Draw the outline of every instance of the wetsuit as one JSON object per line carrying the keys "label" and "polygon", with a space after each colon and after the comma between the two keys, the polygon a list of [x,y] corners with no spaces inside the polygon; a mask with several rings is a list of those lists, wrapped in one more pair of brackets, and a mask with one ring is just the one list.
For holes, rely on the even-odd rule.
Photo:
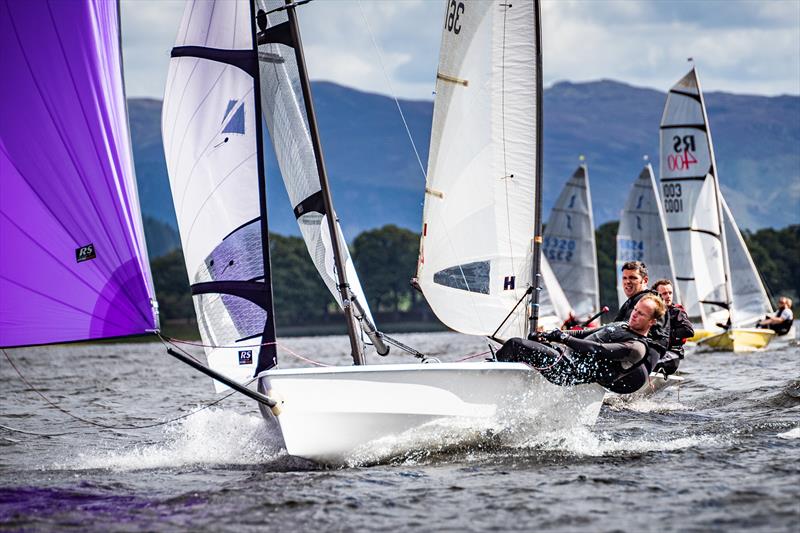
{"label": "wetsuit", "polygon": [[759,325],[756,327],[771,329],[776,332],[777,335],[784,335],[788,333],[793,323],[793,313],[789,308],[777,309],[774,318],[781,318],[782,322],[778,324],[770,324],[763,326]]}
{"label": "wetsuit", "polygon": [[667,351],[661,356],[659,361],[654,370],[669,375],[674,374],[677,370],[681,360],[684,358],[684,344],[686,340],[694,335],[694,329],[692,324],[682,307],[678,305],[670,305],[667,312],[668,320],[668,342]]}
{"label": "wetsuit", "polygon": [[[657,320],[655,324],[651,327],[647,337],[648,338],[649,346],[658,351],[661,358],[672,359],[675,357],[668,355],[669,337],[669,333],[670,325],[668,315],[666,312],[661,319]],[[645,289],[630,297],[627,301],[623,303],[614,319],[615,322],[623,321],[627,322],[635,306],[644,295],[651,294],[661,297],[656,290],[650,289]]]}
{"label": "wetsuit", "polygon": [[550,346],[537,341],[515,338],[506,342],[496,355],[498,360],[520,362],[533,366],[548,380],[558,385],[572,385],[595,382],[614,392],[625,394],[634,392],[643,386],[658,359],[658,352],[649,345],[645,337],[630,330],[627,323],[614,323],[598,328],[583,330],[557,331],[545,334],[545,338],[564,345]]}

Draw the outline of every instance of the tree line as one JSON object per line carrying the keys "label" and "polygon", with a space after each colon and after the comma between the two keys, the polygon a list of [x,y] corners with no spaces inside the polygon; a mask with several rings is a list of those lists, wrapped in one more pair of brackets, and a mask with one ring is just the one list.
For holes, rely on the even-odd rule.
{"label": "tree line", "polygon": [[[416,270],[420,234],[392,225],[387,226],[362,232],[351,243],[350,250],[368,301],[379,325],[394,327],[404,324],[433,329],[442,328],[419,292],[412,288],[409,282]],[[296,331],[299,324],[311,329],[330,324],[334,332],[343,326],[338,307],[320,278],[308,255],[305,244],[300,237],[270,234],[270,247],[276,324],[279,334]],[[800,225],[792,225],[782,229],[764,229],[753,232],[745,231],[743,235],[754,261],[773,296],[786,295],[798,301],[800,287]],[[154,282],[163,322],[168,325],[172,321],[192,321],[195,315],[182,253],[178,248],[151,261]],[[617,310],[615,261],[617,221],[602,224],[596,231],[601,304]]]}

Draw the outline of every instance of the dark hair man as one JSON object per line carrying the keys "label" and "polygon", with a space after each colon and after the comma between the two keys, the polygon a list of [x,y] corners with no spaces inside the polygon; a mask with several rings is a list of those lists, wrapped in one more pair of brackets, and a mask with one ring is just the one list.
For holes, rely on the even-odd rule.
{"label": "dark hair man", "polygon": [[680,362],[684,357],[684,344],[686,340],[694,335],[694,328],[688,316],[681,305],[673,302],[674,289],[671,280],[665,279],[660,279],[653,284],[653,289],[657,291],[667,307],[668,329],[668,342],[667,351],[660,359],[654,371],[660,371],[667,375],[674,374],[677,370]]}
{"label": "dark hair man", "polygon": [[509,339],[496,354],[499,361],[523,362],[536,368],[546,379],[555,384],[564,386],[595,382],[612,391],[622,394],[634,392],[646,384],[650,373],[658,360],[659,354],[647,341],[646,337],[653,325],[662,318],[666,310],[663,301],[656,295],[649,294],[641,297],[634,307],[627,322],[617,322],[593,329],[564,331],[557,329],[534,335],[536,341],[518,338]]}

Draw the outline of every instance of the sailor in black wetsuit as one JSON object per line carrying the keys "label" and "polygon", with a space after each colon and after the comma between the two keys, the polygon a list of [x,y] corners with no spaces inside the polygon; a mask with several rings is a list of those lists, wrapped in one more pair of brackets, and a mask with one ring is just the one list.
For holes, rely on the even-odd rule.
{"label": "sailor in black wetsuit", "polygon": [[[622,269],[622,288],[628,299],[620,308],[613,322],[627,321],[636,303],[647,294],[659,295],[657,291],[647,288],[649,278],[646,265],[639,261],[630,261],[623,264]],[[665,313],[650,330],[648,337],[654,341],[657,349],[664,353],[668,346],[668,319]]]}
{"label": "sailor in black wetsuit", "polygon": [[665,279],[660,279],[653,284],[653,289],[657,291],[667,307],[668,329],[668,350],[660,359],[654,370],[669,375],[674,374],[677,370],[680,362],[684,357],[684,345],[687,339],[694,335],[694,328],[688,316],[682,306],[673,302],[673,290],[672,281]]}
{"label": "sailor in black wetsuit", "polygon": [[[653,295],[643,295],[635,305],[628,322],[616,322],[596,329],[563,331],[558,329],[533,335],[533,340],[515,338],[508,340],[496,354],[498,360],[520,362],[533,366],[548,380],[558,385],[574,385],[584,383],[598,383],[613,392],[624,394],[634,392],[646,384],[650,373],[657,361],[659,354],[647,341],[646,337],[650,329],[664,314],[666,309],[660,297]],[[558,343],[551,346],[545,342]]]}
{"label": "sailor in black wetsuit", "polygon": [[792,300],[787,297],[780,297],[778,301],[778,309],[773,317],[766,317],[757,324],[756,327],[772,329],[778,335],[784,335],[789,332],[793,323],[793,314],[791,310],[792,304]]}

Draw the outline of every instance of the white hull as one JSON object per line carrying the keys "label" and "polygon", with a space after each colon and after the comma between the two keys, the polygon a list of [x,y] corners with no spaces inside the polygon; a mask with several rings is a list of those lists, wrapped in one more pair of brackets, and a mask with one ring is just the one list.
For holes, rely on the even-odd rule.
{"label": "white hull", "polygon": [[594,424],[602,404],[604,389],[596,385],[561,387],[549,383],[536,371],[521,363],[466,362],[458,363],[402,364],[274,370],[263,373],[260,388],[279,401],[281,413],[277,418],[288,454],[319,462],[336,464],[376,461],[423,448],[474,441],[507,428],[513,423],[522,421],[534,431],[545,431]]}

